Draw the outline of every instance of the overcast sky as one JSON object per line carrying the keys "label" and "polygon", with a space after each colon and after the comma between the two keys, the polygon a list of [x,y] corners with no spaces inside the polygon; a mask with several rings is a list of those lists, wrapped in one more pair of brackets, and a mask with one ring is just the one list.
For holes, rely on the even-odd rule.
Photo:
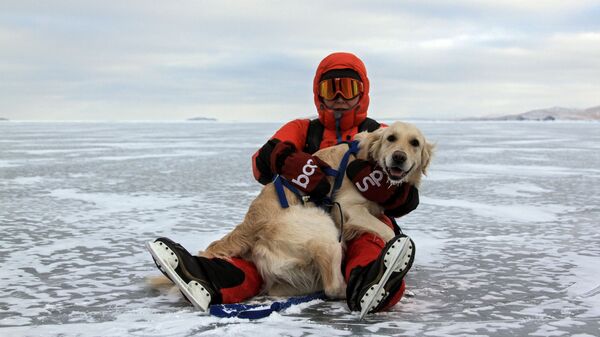
{"label": "overcast sky", "polygon": [[1,0],[0,5],[0,117],[18,120],[175,120],[201,116],[230,120],[282,121],[316,114],[312,96],[312,79],[319,61],[333,51],[351,51],[365,61],[372,84],[370,114],[373,118],[394,117],[450,118],[518,113],[537,108],[556,106],[584,108],[600,104],[600,1],[554,0],[350,1],[63,1]]}

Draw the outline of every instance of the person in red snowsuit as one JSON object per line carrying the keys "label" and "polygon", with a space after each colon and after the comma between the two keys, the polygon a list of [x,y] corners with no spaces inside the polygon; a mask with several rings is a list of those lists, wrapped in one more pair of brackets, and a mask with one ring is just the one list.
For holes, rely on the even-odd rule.
{"label": "person in red snowsuit", "polygon": [[[352,140],[356,134],[362,131],[372,131],[385,126],[367,117],[369,102],[369,80],[363,62],[353,54],[338,52],[328,56],[320,62],[315,75],[313,85],[314,100],[318,114],[318,119],[296,119],[284,125],[252,157],[253,176],[262,184],[270,183],[277,174],[290,181],[301,173],[304,165],[311,159],[321,165],[305,184],[295,186],[303,193],[316,200],[325,196],[330,191],[330,185],[323,170],[326,165],[311,154],[317,150]],[[263,283],[257,268],[250,262],[234,256],[229,259],[207,258],[190,255],[184,248],[168,239],[158,238],[175,251],[188,271],[181,277],[187,280],[196,280],[204,285],[211,296],[211,304],[240,302],[259,294]],[[382,257],[391,244],[372,234],[363,234],[347,243],[343,266],[343,272],[347,286],[347,302],[350,310],[361,310],[361,301],[369,287],[379,282],[385,268]],[[403,184],[396,186],[374,186],[362,193],[365,198],[378,202],[383,206],[386,215],[380,219],[393,229],[398,236],[404,237],[394,219],[415,209],[419,203],[418,192],[414,186]],[[406,270],[401,273],[392,273],[385,285],[385,295],[371,311],[384,310],[396,304],[404,294]],[[352,181],[358,181],[375,169],[371,163],[355,160],[348,166],[347,175]]]}

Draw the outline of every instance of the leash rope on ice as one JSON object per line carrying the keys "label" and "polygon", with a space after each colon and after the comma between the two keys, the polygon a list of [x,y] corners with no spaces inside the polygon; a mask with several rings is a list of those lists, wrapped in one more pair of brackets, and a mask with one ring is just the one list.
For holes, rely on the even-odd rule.
{"label": "leash rope on ice", "polygon": [[299,304],[309,302],[315,300],[325,300],[326,296],[322,291],[305,296],[293,297],[283,301],[276,301],[270,304],[243,304],[239,303],[231,304],[217,304],[209,306],[209,311],[211,315],[223,318],[237,317],[247,319],[258,319],[268,317],[271,313],[280,311]]}

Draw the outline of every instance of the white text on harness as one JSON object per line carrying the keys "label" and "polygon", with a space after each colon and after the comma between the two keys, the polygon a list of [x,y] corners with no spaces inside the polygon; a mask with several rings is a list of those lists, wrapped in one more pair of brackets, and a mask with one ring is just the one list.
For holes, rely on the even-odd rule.
{"label": "white text on harness", "polygon": [[360,192],[364,192],[368,190],[369,186],[375,186],[380,187],[381,185],[381,181],[383,180],[384,176],[383,172],[379,170],[374,170],[367,176],[363,178],[362,182],[356,182],[355,184],[358,189]]}
{"label": "white text on harness", "polygon": [[312,159],[308,159],[307,163],[303,166],[302,171],[303,174],[297,175],[299,176],[293,179],[292,178],[292,182],[301,187],[305,189],[306,189],[310,181],[309,177],[313,175],[318,167],[319,166],[315,165]]}

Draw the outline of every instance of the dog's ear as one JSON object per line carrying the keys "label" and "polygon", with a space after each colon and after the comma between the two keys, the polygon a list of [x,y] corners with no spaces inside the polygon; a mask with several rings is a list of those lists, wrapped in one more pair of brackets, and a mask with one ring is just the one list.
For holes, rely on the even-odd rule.
{"label": "dog's ear", "polygon": [[357,134],[354,138],[354,140],[360,140],[360,150],[357,156],[358,159],[368,160],[374,157],[373,150],[379,150],[381,142],[377,139],[381,139],[381,135],[383,132],[383,127],[372,132],[362,132]]}
{"label": "dog's ear", "polygon": [[382,145],[382,139],[384,131],[384,128],[380,128],[368,134],[367,141],[368,139],[368,159],[374,159],[376,162],[379,157],[379,153]]}
{"label": "dog's ear", "polygon": [[421,170],[424,175],[428,174],[427,173],[427,169],[429,165],[434,152],[435,144],[430,143],[426,141],[421,154]]}

